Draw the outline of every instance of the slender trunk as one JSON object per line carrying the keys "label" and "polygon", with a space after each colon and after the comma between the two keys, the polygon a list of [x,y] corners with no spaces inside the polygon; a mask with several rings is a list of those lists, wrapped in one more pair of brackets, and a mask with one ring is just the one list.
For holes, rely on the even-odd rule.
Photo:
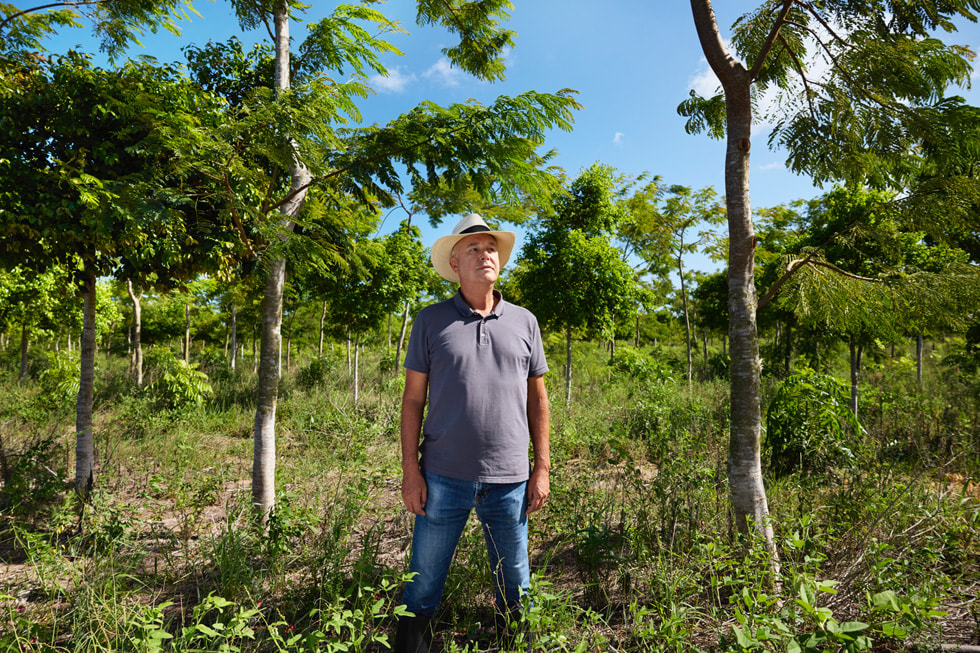
{"label": "slender trunk", "polygon": [[233,372],[236,368],[237,362],[238,343],[237,336],[237,304],[233,301],[230,306],[231,312],[230,341],[231,339],[230,348],[230,368]]}
{"label": "slender trunk", "polygon": [[[271,261],[263,301],[262,358],[258,376],[258,391],[254,433],[255,438],[252,483],[253,507],[264,524],[275,506],[275,416],[280,374],[282,302],[286,271],[285,259],[278,258]],[[285,0],[275,0],[273,8],[275,28],[275,67],[274,82],[277,93],[290,88],[289,21],[289,6]],[[293,153],[293,164],[290,169],[290,190],[297,193],[281,206],[282,229],[281,238],[287,239],[295,226],[294,218],[299,214],[306,196],[305,188],[312,176],[300,161],[295,141],[290,138],[286,143]]]}
{"label": "slender trunk", "polygon": [[355,405],[357,405],[359,398],[359,345],[360,333],[355,335],[354,346],[353,378],[353,400]]}
{"label": "slender trunk", "polygon": [[257,373],[258,369],[257,342],[256,325],[253,321],[252,328],[252,350],[253,374]]}
{"label": "slender trunk", "polygon": [[702,328],[701,332],[703,352],[703,373],[705,379],[708,375],[708,346],[707,329]]}
{"label": "slender trunk", "polygon": [[922,383],[923,353],[924,347],[924,339],[922,333],[916,335],[916,375],[917,385],[921,387]]}
{"label": "slender trunk", "polygon": [[392,333],[392,314],[388,312],[387,329],[386,354],[390,351],[391,347]]}
{"label": "slender trunk", "polygon": [[634,347],[639,347],[640,337],[640,316],[637,312],[635,320],[635,328]]}
{"label": "slender trunk", "polygon": [[190,364],[191,333],[190,304],[186,302],[185,307],[185,322],[184,345],[184,359],[185,363]]}
{"label": "slender trunk", "polygon": [[287,328],[286,345],[286,358],[285,369],[287,373],[291,370],[291,342],[292,326],[295,315],[295,309],[290,315],[290,317]]}
{"label": "slender trunk", "polygon": [[81,293],[83,297],[83,324],[81,341],[80,370],[80,380],[76,406],[76,455],[75,490],[78,496],[85,502],[90,495],[94,484],[94,461],[95,455],[93,429],[94,380],[96,341],[96,280],[94,272],[86,270]]}
{"label": "slender trunk", "polygon": [[133,306],[133,356],[136,384],[137,388],[141,388],[143,384],[143,354],[141,344],[141,307],[142,289],[138,295],[134,292],[131,280],[127,280],[127,290]]}
{"label": "slender trunk", "polygon": [[861,349],[858,347],[854,338],[849,341],[850,365],[850,380],[851,384],[850,393],[850,410],[857,419],[858,413],[858,390]]}
{"label": "slender trunk", "polygon": [[410,307],[410,303],[406,302],[402,318],[402,322],[396,349],[396,355],[394,363],[394,374],[397,378],[400,372],[400,367],[401,353],[403,349],[408,324]]}
{"label": "slender trunk", "polygon": [[754,259],[755,237],[751,214],[749,176],[752,115],[751,75],[735,58],[730,56],[721,37],[710,0],[691,0],[692,12],[700,43],[710,66],[722,84],[725,92],[727,137],[725,167],[725,190],[729,231],[729,337],[731,348],[731,377],[730,384],[731,418],[728,466],[729,484],[737,528],[744,534],[751,528],[762,535],[770,553],[771,568],[777,579],[779,566],[761,468],[761,370],[756,312],[757,299],[754,286]]}
{"label": "slender trunk", "polygon": [[318,354],[318,358],[322,358],[323,354],[324,332],[324,328],[327,311],[327,301],[322,301],[321,313],[319,323],[319,333]]}
{"label": "slender trunk", "polygon": [[286,263],[284,259],[277,259],[272,262],[266,283],[262,306],[262,321],[261,354],[258,376],[257,403],[254,426],[254,442],[252,480],[253,505],[261,520],[266,520],[275,503],[275,468],[276,456],[275,421],[280,373],[282,291],[284,286]]}
{"label": "slender trunk", "polygon": [[572,365],[572,332],[570,326],[566,330],[566,354],[565,377],[565,393],[566,405],[570,405],[571,397]]}
{"label": "slender trunk", "polygon": [[67,352],[70,356],[73,350],[72,346],[71,333],[70,327],[66,327],[66,346]]}
{"label": "slender trunk", "polygon": [[352,362],[351,343],[351,339],[348,331],[346,342],[346,357],[348,368],[348,375],[350,376],[352,373]]}
{"label": "slender trunk", "polygon": [[22,323],[20,347],[20,373],[19,377],[22,382],[26,379],[28,371],[29,335],[29,329],[26,321]]}
{"label": "slender trunk", "polygon": [[678,267],[681,289],[682,306],[684,317],[687,366],[687,379],[689,390],[692,385],[692,370],[693,366],[692,355],[692,339],[691,328],[683,269],[682,260],[678,255]]}

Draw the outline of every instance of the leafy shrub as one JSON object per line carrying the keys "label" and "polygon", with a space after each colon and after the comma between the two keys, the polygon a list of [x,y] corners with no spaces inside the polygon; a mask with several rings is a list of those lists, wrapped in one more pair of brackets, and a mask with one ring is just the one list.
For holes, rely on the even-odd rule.
{"label": "leafy shrub", "polygon": [[54,504],[68,487],[62,454],[54,438],[44,437],[29,443],[23,451],[17,452],[0,450],[0,459],[3,484],[0,488],[0,506],[5,514],[18,515],[33,514]]}
{"label": "leafy shrub", "polygon": [[611,365],[616,372],[636,381],[643,382],[665,382],[674,380],[669,366],[660,360],[633,348],[621,348],[616,350]]}
{"label": "leafy shrub", "polygon": [[147,387],[147,393],[161,405],[171,408],[177,408],[192,404],[201,404],[205,398],[213,393],[206,374],[196,369],[196,365],[189,364],[175,357],[169,349],[164,347],[154,347],[149,350],[146,356],[146,363],[154,380]]}
{"label": "leafy shrub", "polygon": [[767,410],[766,425],[766,446],[769,452],[772,469],[779,475],[795,471],[823,472],[832,466],[846,465],[852,466],[856,458],[852,438],[863,433],[863,428],[849,408],[849,387],[834,377],[805,368],[795,372],[780,383]]}
{"label": "leafy shrub", "polygon": [[42,400],[48,407],[66,409],[71,407],[77,399],[80,385],[80,361],[77,353],[71,353],[66,352],[51,352],[48,356],[48,366],[40,374],[39,381],[43,391],[41,395]]}
{"label": "leafy shrub", "polygon": [[301,368],[296,378],[297,384],[306,391],[310,390],[320,386],[329,379],[328,375],[333,367],[333,361],[325,357],[313,359],[308,365]]}

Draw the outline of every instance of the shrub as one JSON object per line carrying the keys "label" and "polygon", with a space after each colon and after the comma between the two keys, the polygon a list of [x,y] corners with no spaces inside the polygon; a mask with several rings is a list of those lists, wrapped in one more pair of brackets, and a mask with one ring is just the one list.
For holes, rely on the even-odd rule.
{"label": "shrub", "polygon": [[47,407],[63,409],[70,408],[76,401],[80,384],[80,362],[77,353],[61,352],[53,352],[48,354],[48,366],[40,374],[39,381],[43,391],[41,395],[42,401]]}
{"label": "shrub", "polygon": [[192,404],[201,404],[205,398],[213,393],[206,374],[196,369],[196,365],[189,364],[175,357],[169,349],[164,347],[152,347],[146,355],[146,363],[154,380],[147,387],[147,393],[160,404],[170,408],[177,408]]}
{"label": "shrub", "polygon": [[849,408],[849,387],[832,376],[819,373],[809,368],[804,368],[795,372],[779,384],[767,410],[765,442],[773,471],[780,475],[795,471],[822,472],[833,466],[845,465],[852,466],[856,457],[852,437],[863,433],[863,428]]}
{"label": "shrub", "polygon": [[610,363],[615,371],[635,381],[644,382],[664,382],[674,380],[669,366],[660,360],[633,348],[622,348],[616,350],[613,359]]}

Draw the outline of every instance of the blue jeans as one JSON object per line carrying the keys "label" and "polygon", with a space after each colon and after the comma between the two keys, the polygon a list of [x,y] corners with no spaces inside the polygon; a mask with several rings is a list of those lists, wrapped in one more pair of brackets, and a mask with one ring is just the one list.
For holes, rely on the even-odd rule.
{"label": "blue jeans", "polygon": [[499,484],[464,481],[422,471],[428,488],[424,516],[416,516],[414,530],[410,571],[417,573],[406,587],[403,600],[408,610],[417,615],[432,616],[438,607],[454,554],[471,509],[475,508],[482,525],[494,578],[497,605],[500,610],[519,605],[521,598],[529,589],[529,574],[526,482]]}

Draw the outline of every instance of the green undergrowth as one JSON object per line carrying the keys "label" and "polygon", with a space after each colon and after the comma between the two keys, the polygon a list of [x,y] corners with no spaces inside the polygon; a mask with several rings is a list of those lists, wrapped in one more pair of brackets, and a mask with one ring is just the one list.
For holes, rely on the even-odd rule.
{"label": "green undergrowth", "polygon": [[[766,376],[763,392],[770,434],[779,433],[781,448],[765,443],[766,482],[778,565],[763,541],[737,533],[730,510],[727,474],[728,381],[711,373],[724,367],[697,364],[703,376],[687,387],[681,349],[635,349],[619,343],[614,358],[603,345],[575,343],[571,405],[564,404],[563,350],[549,351],[553,466],[550,503],[530,520],[533,581],[525,617],[541,651],[836,651],[893,650],[977,638],[980,616],[970,605],[980,583],[980,472],[976,380],[947,376],[937,364],[927,368],[921,388],[906,363],[883,361],[862,377],[860,428],[840,414],[840,387],[798,365],[796,377]],[[362,353],[360,399],[355,406],[345,358],[294,359],[285,377],[277,415],[277,507],[266,526],[254,523],[250,506],[254,374],[248,361],[231,372],[213,355],[199,366],[167,366],[172,374],[188,373],[192,384],[167,397],[133,387],[126,360],[100,358],[95,415],[98,477],[92,501],[79,507],[71,491],[74,412],[45,394],[63,369],[21,383],[13,368],[0,370],[0,439],[4,479],[0,501],[0,651],[386,651],[391,645],[406,573],[412,522],[400,505],[398,433],[399,383],[384,358]],[[475,520],[465,529],[438,616],[437,648],[448,651],[499,650],[492,636],[492,593],[482,534]],[[833,441],[801,437],[825,427]],[[507,650],[525,650],[527,643],[517,636]]]}

